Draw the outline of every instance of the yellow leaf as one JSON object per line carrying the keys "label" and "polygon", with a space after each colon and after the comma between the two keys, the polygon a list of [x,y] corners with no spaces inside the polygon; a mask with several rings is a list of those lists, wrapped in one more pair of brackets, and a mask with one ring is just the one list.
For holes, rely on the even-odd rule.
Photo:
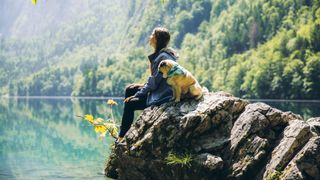
{"label": "yellow leaf", "polygon": [[38,0],[32,0],[32,4],[35,5],[36,5],[37,1]]}
{"label": "yellow leaf", "polygon": [[110,99],[107,101],[107,104],[112,106],[113,105],[117,105],[117,104],[114,100]]}
{"label": "yellow leaf", "polygon": [[88,114],[86,115],[85,115],[84,119],[91,123],[95,122],[94,121],[94,119],[92,115]]}
{"label": "yellow leaf", "polygon": [[97,133],[101,132],[99,133],[104,133],[108,130],[107,129],[104,125],[95,125],[94,128],[95,128],[95,132]]}

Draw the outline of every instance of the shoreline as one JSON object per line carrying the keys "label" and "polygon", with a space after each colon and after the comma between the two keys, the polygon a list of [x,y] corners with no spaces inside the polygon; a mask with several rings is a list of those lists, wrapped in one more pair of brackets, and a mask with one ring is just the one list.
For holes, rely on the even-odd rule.
{"label": "shoreline", "polygon": [[90,96],[0,96],[0,98],[15,99],[90,99],[97,100],[101,99],[102,100],[115,99],[117,100],[124,99],[124,97],[106,97]]}
{"label": "shoreline", "polygon": [[[116,96],[117,97],[107,96],[0,96],[0,98],[15,99],[94,99],[99,100],[99,99],[103,100],[112,99],[120,100],[125,98],[124,97],[120,97]],[[320,98],[319,100],[315,99],[314,100],[304,99],[245,99],[252,102],[295,102],[308,103],[306,102],[315,103],[320,103]],[[244,99],[246,98],[242,98],[240,99]]]}

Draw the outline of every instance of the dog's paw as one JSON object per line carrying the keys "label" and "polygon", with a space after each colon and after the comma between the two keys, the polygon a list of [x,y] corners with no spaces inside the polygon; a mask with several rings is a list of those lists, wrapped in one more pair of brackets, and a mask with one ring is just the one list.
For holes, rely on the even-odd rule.
{"label": "dog's paw", "polygon": [[174,103],[175,102],[177,103],[180,102],[180,99],[175,99]]}

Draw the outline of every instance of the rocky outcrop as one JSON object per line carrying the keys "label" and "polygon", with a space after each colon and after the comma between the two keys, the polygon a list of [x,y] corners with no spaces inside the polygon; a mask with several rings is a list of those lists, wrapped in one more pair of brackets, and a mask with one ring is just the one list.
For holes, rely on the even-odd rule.
{"label": "rocky outcrop", "polygon": [[185,100],[179,103],[170,102],[157,107],[150,107],[144,110],[128,132],[123,143],[116,145],[110,157],[105,170],[106,175],[112,178],[127,179],[320,179],[320,118],[315,118],[305,121],[298,115],[288,112],[283,112],[263,103],[252,103],[223,92],[205,94],[203,99],[199,101],[193,100]]}

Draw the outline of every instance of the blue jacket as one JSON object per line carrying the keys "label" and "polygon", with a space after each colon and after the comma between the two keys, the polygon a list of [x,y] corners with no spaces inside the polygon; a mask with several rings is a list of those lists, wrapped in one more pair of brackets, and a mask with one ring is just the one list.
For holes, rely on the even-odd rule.
{"label": "blue jacket", "polygon": [[152,54],[148,57],[151,64],[151,75],[148,79],[147,83],[145,83],[144,87],[139,90],[134,96],[139,97],[143,96],[147,96],[147,100],[146,105],[148,106],[155,105],[159,105],[163,103],[167,102],[171,99],[173,95],[172,88],[167,84],[166,79],[163,78],[161,73],[158,72],[158,66],[162,60],[164,60],[168,59],[176,61],[177,57],[177,56],[174,52],[169,49],[166,49],[162,50],[158,53]]}

